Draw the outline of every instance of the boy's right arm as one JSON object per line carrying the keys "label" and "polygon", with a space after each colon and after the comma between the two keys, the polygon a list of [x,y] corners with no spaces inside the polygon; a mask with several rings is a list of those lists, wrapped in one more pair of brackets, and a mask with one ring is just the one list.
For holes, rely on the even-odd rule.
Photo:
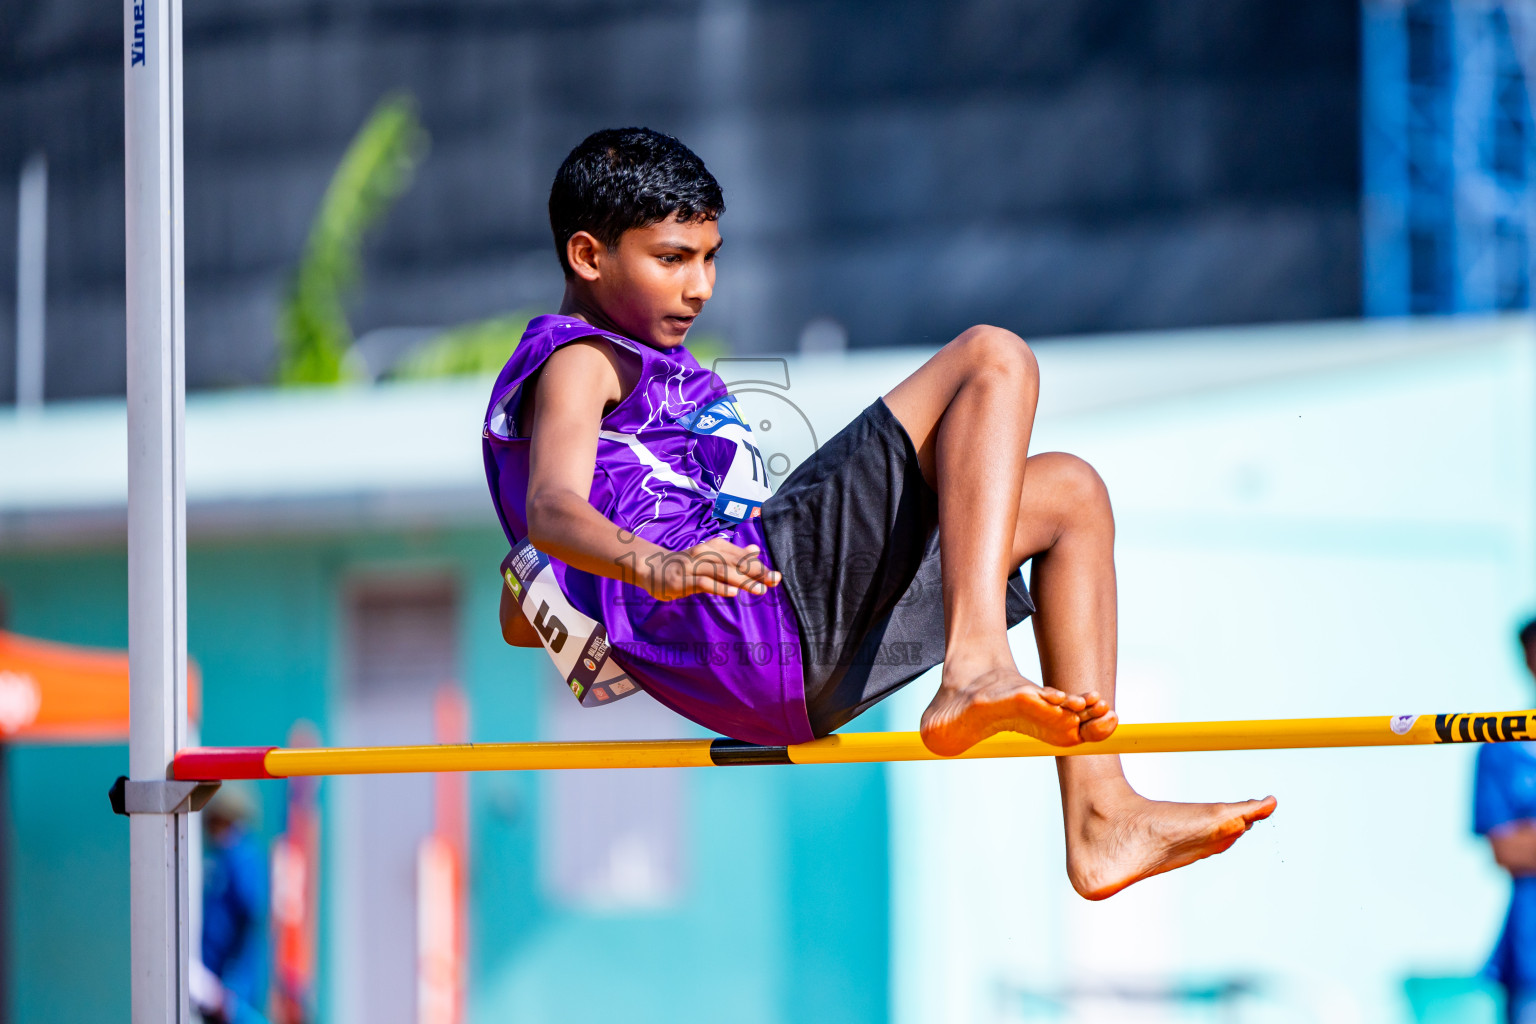
{"label": "boy's right arm", "polygon": [[590,504],[589,497],[604,409],[624,398],[617,362],[609,345],[597,338],[564,345],[545,361],[534,389],[528,490],[526,504],[530,541],[542,552],[586,572],[634,583],[662,601],[702,592],[734,597],[744,589],[759,594],[779,582],[780,574],[768,571],[754,546],[743,548],[717,538],[683,552],[671,552],[615,526]]}

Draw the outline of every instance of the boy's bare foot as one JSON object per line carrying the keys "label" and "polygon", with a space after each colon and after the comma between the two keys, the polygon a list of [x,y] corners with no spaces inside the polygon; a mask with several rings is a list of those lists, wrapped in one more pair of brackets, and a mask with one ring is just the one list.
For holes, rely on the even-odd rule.
{"label": "boy's bare foot", "polygon": [[1073,746],[1086,740],[1100,740],[1112,734],[1118,717],[1096,693],[1073,695],[1029,682],[1010,665],[992,665],[979,671],[967,671],[963,665],[946,662],[943,683],[921,718],[921,738],[930,751],[943,756],[956,756],[985,738],[1001,731],[1020,732],[1056,746]]}
{"label": "boy's bare foot", "polygon": [[1220,853],[1232,846],[1255,822],[1268,817],[1278,805],[1274,797],[1237,803],[1185,804],[1147,800],[1125,786],[1124,793],[1109,799],[1097,798],[1075,813],[1068,807],[1067,836],[1067,870],[1070,881],[1078,893],[1089,900],[1103,900],[1138,881]]}

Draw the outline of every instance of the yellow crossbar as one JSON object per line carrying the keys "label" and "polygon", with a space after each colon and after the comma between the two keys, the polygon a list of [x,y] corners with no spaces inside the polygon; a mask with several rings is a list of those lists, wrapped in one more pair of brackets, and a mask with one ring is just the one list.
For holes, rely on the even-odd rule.
{"label": "yellow crossbar", "polygon": [[[464,771],[681,767],[951,760],[929,752],[916,732],[838,734],[788,747],[768,747],[721,739],[495,743],[359,748],[190,748],[177,753],[174,778],[188,780]],[[1382,746],[1515,741],[1536,738],[1536,710],[1485,713],[1137,724],[1124,724],[1107,740],[1062,749],[1012,732],[993,736],[960,755],[957,759],[1164,752]]]}

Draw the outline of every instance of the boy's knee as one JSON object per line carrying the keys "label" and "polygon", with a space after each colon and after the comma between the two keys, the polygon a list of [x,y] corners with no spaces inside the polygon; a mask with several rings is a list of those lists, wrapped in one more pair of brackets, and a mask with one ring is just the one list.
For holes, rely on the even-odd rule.
{"label": "boy's knee", "polygon": [[977,325],[964,332],[955,341],[962,347],[972,370],[996,378],[1023,380],[1031,384],[1038,383],[1038,368],[1035,356],[1027,343],[1014,332],[988,325]]}
{"label": "boy's knee", "polygon": [[1052,452],[1041,457],[1050,459],[1049,468],[1063,503],[1077,519],[1099,519],[1112,522],[1112,512],[1107,487],[1092,465],[1079,457],[1069,454]]}

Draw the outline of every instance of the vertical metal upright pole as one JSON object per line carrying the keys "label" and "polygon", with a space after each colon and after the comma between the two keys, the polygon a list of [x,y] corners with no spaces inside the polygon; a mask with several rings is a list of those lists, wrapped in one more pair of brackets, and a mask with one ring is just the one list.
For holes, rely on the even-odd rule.
{"label": "vertical metal upright pole", "polygon": [[[187,725],[185,580],[183,210],[181,0],[125,0],[125,155],[126,217],[129,624],[131,688],[129,774],[133,780],[164,780],[175,751],[185,742]],[[135,1024],[190,1022],[187,991],[189,945],[188,816],[184,814],[133,814],[130,819],[132,1019]]]}
{"label": "vertical metal upright pole", "polygon": [[23,165],[19,181],[17,221],[16,364],[16,406],[20,409],[35,409],[43,404],[45,389],[45,349],[48,171],[46,158],[40,150],[30,156]]}

